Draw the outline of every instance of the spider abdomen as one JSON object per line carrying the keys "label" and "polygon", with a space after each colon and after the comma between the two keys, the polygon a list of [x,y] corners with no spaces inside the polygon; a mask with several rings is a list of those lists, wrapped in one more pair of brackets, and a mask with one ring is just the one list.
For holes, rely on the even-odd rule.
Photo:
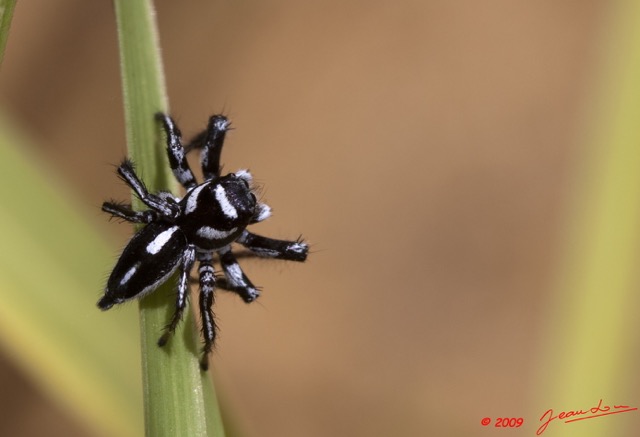
{"label": "spider abdomen", "polygon": [[177,226],[164,223],[150,223],[136,233],[127,245],[108,279],[105,294],[98,303],[99,309],[106,310],[112,306],[130,299],[139,297],[153,290],[168,279],[168,278],[176,269],[188,244],[183,232]]}

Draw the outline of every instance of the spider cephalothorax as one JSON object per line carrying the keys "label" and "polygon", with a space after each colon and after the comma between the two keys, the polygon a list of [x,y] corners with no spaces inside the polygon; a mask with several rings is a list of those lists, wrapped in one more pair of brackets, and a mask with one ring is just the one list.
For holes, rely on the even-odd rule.
{"label": "spider cephalothorax", "polygon": [[[131,239],[116,264],[107,282],[104,296],[98,302],[98,307],[103,310],[128,300],[141,297],[154,290],[168,279],[175,270],[179,270],[178,289],[175,313],[157,344],[163,346],[180,321],[187,302],[190,271],[197,259],[200,290],[199,306],[204,343],[201,367],[206,370],[208,366],[208,356],[213,347],[216,334],[216,327],[212,310],[215,287],[237,293],[245,302],[253,302],[260,293],[243,272],[231,250],[231,244],[237,242],[256,255],[294,261],[305,261],[309,246],[300,239],[293,241],[271,239],[254,234],[246,230],[247,226],[264,220],[272,214],[267,205],[258,201],[253,191],[251,174],[246,169],[220,177],[220,156],[229,121],[223,115],[215,115],[210,118],[207,129],[195,137],[188,146],[183,147],[179,129],[168,115],[160,113],[155,116],[163,125],[167,138],[167,152],[173,174],[187,192],[183,198],[176,198],[169,192],[150,193],[136,174],[132,163],[126,159],[117,169],[118,174],[134,191],[136,195],[149,209],[135,212],[130,205],[114,202],[104,202],[102,210],[129,222],[146,224]],[[202,170],[205,181],[201,184],[197,183],[186,159],[186,153],[193,149],[201,149]],[[213,254],[216,253],[225,276],[216,276],[213,264]]]}

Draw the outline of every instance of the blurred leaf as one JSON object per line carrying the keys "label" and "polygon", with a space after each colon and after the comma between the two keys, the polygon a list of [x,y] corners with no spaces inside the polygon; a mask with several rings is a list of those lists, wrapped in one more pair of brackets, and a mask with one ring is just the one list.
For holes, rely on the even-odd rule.
{"label": "blurred leaf", "polygon": [[4,175],[0,188],[0,238],[3,248],[0,255],[0,342],[51,397],[77,412],[83,421],[99,435],[139,436],[142,430],[141,385],[139,373],[138,329],[132,305],[105,315],[97,309],[96,302],[102,290],[104,277],[113,262],[113,251],[82,217],[87,208],[71,200],[69,190],[44,167],[25,139],[18,134],[6,117],[0,117],[0,174]]}
{"label": "blurred leaf", "polygon": [[0,0],[0,66],[4,57],[4,53],[6,46],[8,38],[11,23],[15,7],[16,0]]}
{"label": "blurred leaf", "polygon": [[[549,357],[541,366],[538,400],[545,408],[536,414],[536,420],[550,407],[556,411],[586,409],[596,406],[600,398],[606,405],[625,404],[639,407],[638,396],[629,391],[627,376],[635,374],[634,363],[637,340],[637,274],[640,231],[640,80],[640,2],[616,2],[608,23],[609,33],[601,60],[605,70],[600,72],[601,83],[596,86],[592,109],[583,137],[586,152],[574,186],[574,203],[570,206],[570,219],[566,226],[563,264],[555,288],[556,293],[548,303],[549,331],[545,333],[542,357]],[[619,419],[607,422],[605,429],[590,421],[589,426],[580,430],[580,436],[611,435],[626,435],[625,430],[613,428],[624,421]],[[577,426],[553,423],[549,428]],[[567,429],[558,430],[563,436]]]}

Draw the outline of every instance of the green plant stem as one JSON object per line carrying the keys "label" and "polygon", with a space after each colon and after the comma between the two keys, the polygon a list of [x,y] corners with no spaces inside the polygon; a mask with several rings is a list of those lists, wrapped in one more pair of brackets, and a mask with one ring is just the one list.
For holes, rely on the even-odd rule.
{"label": "green plant stem", "polygon": [[[198,360],[199,335],[190,311],[164,348],[157,347],[157,341],[173,312],[173,305],[175,281],[170,279],[166,284],[140,301],[140,316],[146,435],[151,436],[187,436],[224,435],[220,414],[212,384],[208,374],[200,371]],[[173,189],[158,124],[154,121],[154,114],[159,111],[167,112],[167,102],[154,14],[151,0],[114,0],[118,30],[128,147],[130,155],[150,191]]]}
{"label": "green plant stem", "polygon": [[[539,417],[548,407],[560,411],[595,406],[600,398],[607,404],[623,404],[637,398],[626,376],[635,376],[635,351],[633,347],[637,342],[638,266],[638,243],[640,236],[640,133],[638,126],[640,112],[640,3],[628,2],[611,2],[607,36],[602,43],[600,82],[591,87],[593,104],[583,137],[585,146],[584,158],[575,183],[574,200],[564,235],[564,257],[553,295],[549,300],[547,317],[549,321],[541,356],[537,401],[539,405],[534,417]],[[618,429],[613,426],[625,426],[625,422],[619,421],[601,428],[592,426],[579,430],[582,436],[630,435],[629,429]],[[572,433],[563,429],[559,434]]]}
{"label": "green plant stem", "polygon": [[11,23],[15,6],[17,0],[0,0],[0,66],[4,57],[4,53],[8,38]]}

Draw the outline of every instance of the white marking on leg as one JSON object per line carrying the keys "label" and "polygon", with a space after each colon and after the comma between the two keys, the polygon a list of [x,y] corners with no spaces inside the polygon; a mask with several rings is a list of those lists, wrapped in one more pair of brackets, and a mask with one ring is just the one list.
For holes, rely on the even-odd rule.
{"label": "white marking on leg", "polygon": [[215,195],[218,202],[223,212],[227,217],[232,218],[237,218],[238,214],[236,209],[230,202],[226,194],[226,191],[222,185],[218,185],[215,189]]}
{"label": "white marking on leg", "polygon": [[230,124],[230,123],[228,120],[224,119],[221,118],[221,119],[216,120],[214,124],[215,128],[221,131],[227,131]]}
{"label": "white marking on leg", "polygon": [[270,217],[272,213],[272,212],[271,208],[267,205],[263,203],[259,203],[257,209],[258,209],[258,213],[256,217],[254,219],[255,222],[260,222]]}
{"label": "white marking on leg", "polygon": [[169,240],[173,234],[178,228],[177,226],[173,226],[157,235],[151,242],[147,245],[146,250],[149,254],[157,254],[164,246]]}
{"label": "white marking on leg", "polygon": [[306,252],[308,249],[308,244],[300,242],[296,242],[296,243],[291,244],[287,249],[292,252],[300,254]]}
{"label": "white marking on leg", "polygon": [[246,243],[249,233],[247,230],[244,230],[241,234],[236,240],[237,242],[242,244]]}
{"label": "white marking on leg", "polygon": [[255,288],[250,286],[245,280],[244,275],[239,264],[237,263],[233,263],[231,264],[224,264],[223,267],[226,276],[232,286],[244,289],[251,298],[253,300],[257,299],[260,296],[260,292]]}
{"label": "white marking on leg", "polygon": [[192,174],[189,169],[184,168],[180,166],[173,170],[176,177],[180,182],[186,182],[193,181],[193,177]]}
{"label": "white marking on leg", "polygon": [[224,265],[224,269],[227,276],[233,286],[238,286],[242,287],[247,286],[243,278],[243,273],[238,263],[234,263],[232,264]]}
{"label": "white marking on leg", "polygon": [[240,179],[244,179],[247,183],[251,184],[252,182],[252,176],[250,172],[245,169],[241,169],[234,173]]}
{"label": "white marking on leg", "polygon": [[251,250],[253,252],[259,256],[274,258],[278,257],[281,253],[280,251],[273,249],[252,247]]}
{"label": "white marking on leg", "polygon": [[223,239],[228,237],[237,231],[237,226],[227,231],[219,230],[212,227],[207,226],[203,226],[196,231],[197,235],[203,238],[211,240]]}

